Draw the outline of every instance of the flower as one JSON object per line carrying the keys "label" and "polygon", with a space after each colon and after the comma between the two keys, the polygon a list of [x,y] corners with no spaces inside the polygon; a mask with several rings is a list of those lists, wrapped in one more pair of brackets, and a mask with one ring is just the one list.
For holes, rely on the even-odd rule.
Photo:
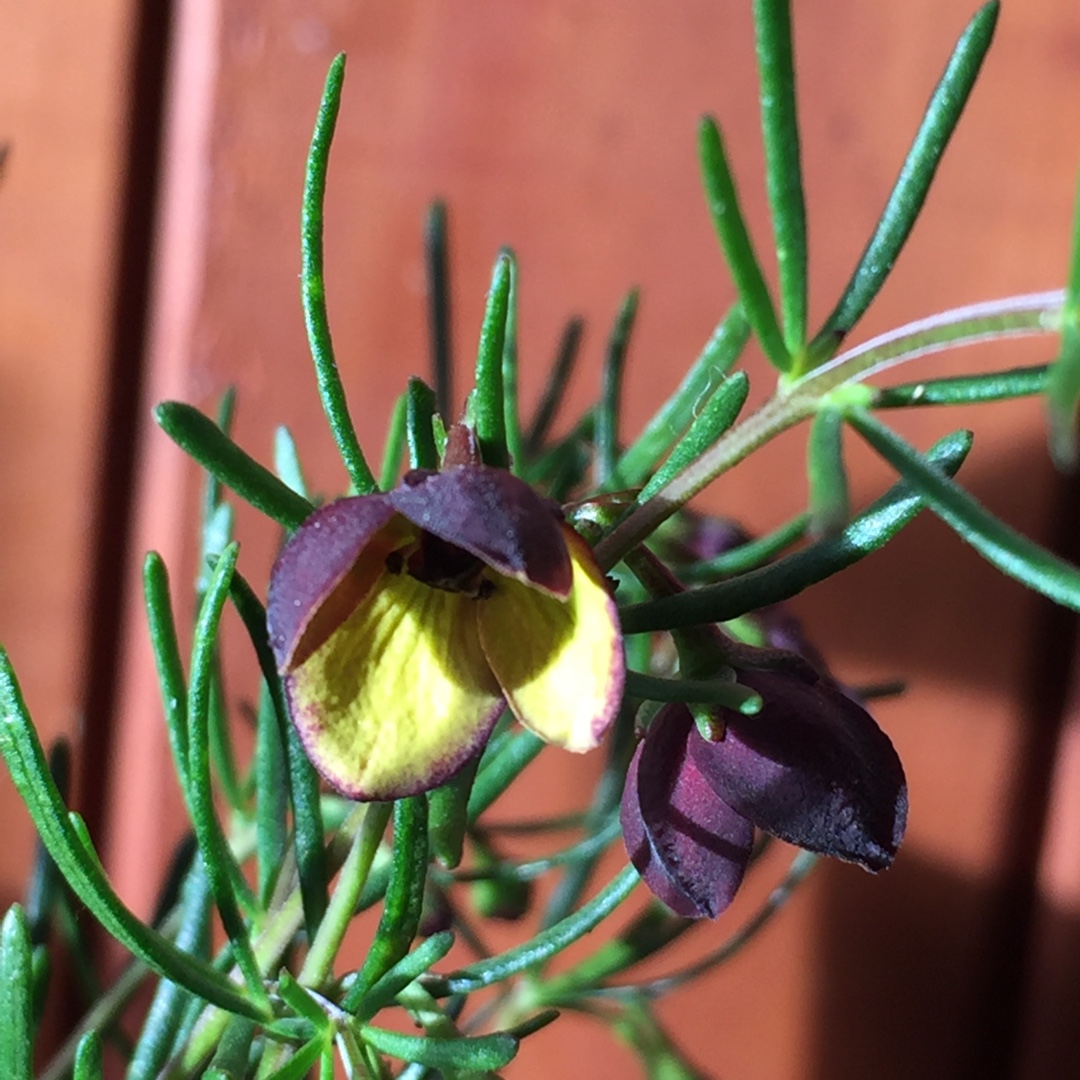
{"label": "flower", "polygon": [[621,810],[624,838],[630,858],[653,893],[676,913],[688,917],[716,917],[730,904],[741,882],[750,854],[755,826],[810,851],[854,862],[875,873],[890,866],[902,839],[907,816],[907,791],[902,766],[890,741],[867,712],[827,678],[816,678],[801,671],[741,670],[738,680],[761,694],[763,709],[752,716],[724,709],[725,736],[714,743],[702,738],[686,706],[666,706],[656,717],[630,764]]}
{"label": "flower", "polygon": [[528,729],[574,752],[594,748],[613,719],[622,693],[624,662],[616,609],[588,545],[562,520],[558,508],[505,470],[468,462],[437,472],[414,469],[392,492],[341,499],[312,513],[285,545],[272,572],[268,609],[271,642],[284,683],[292,720],[313,764],[335,789],[355,799],[392,799],[426,790],[445,781],[480,750],[505,704]]}

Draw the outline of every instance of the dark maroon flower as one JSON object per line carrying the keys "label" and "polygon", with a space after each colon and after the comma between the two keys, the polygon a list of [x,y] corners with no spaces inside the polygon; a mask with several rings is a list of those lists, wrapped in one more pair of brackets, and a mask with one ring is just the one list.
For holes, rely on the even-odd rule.
{"label": "dark maroon flower", "polygon": [[902,766],[890,741],[866,711],[829,680],[809,678],[805,672],[743,670],[739,681],[758,692],[765,704],[759,713],[751,716],[725,709],[726,735],[721,741],[710,742],[701,737],[686,706],[668,706],[657,716],[631,762],[622,804],[623,833],[631,860],[655,895],[676,912],[687,917],[715,917],[729,905],[743,877],[756,827],[807,850],[854,862],[875,873],[890,866],[903,836],[907,811],[907,791]]}

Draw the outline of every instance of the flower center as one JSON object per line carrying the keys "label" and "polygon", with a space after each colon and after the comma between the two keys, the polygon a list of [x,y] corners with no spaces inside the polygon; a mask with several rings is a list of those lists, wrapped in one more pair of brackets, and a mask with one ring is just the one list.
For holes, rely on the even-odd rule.
{"label": "flower center", "polygon": [[474,555],[426,531],[421,531],[418,542],[411,547],[399,549],[387,555],[386,568],[393,573],[407,572],[414,578],[434,588],[478,598],[488,597],[494,590],[494,583],[484,575],[485,564]]}

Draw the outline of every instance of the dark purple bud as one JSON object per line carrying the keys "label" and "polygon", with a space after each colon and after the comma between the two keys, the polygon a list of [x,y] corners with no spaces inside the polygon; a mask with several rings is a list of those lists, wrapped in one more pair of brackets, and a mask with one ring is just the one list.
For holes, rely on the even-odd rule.
{"label": "dark purple bud", "polygon": [[823,657],[807,637],[801,623],[785,604],[774,604],[755,612],[754,617],[761,627],[765,637],[766,644],[770,647],[796,653],[803,657],[824,676],[828,676],[828,669]]}
{"label": "dark purple bud", "polygon": [[[308,657],[351,612],[384,567],[385,552],[367,563],[359,574],[354,569],[361,554],[396,515],[386,496],[374,495],[341,499],[316,510],[289,539],[274,565],[269,587],[268,620],[271,644],[280,670],[288,670]],[[352,588],[339,588],[350,576]]]}
{"label": "dark purple bud", "polygon": [[713,516],[705,516],[684,512],[676,541],[677,547],[676,556],[682,561],[698,562],[712,559],[746,543],[751,539],[750,534],[739,524],[729,519]]}
{"label": "dark purple bud", "polygon": [[689,740],[690,755],[717,796],[759,827],[787,841],[811,851],[855,862],[874,872],[890,866],[903,836],[907,811],[907,789],[901,762],[887,736],[863,708],[826,680],[810,682],[789,673],[747,670],[739,672],[739,681],[759,692],[765,705],[755,717],[727,711],[727,733],[723,743],[706,743],[694,729]]}
{"label": "dark purple bud", "polygon": [[730,904],[742,880],[752,846],[753,826],[715,795],[688,753],[688,738],[700,739],[687,709],[671,705],[662,710],[637,749],[629,769],[622,801],[621,819],[626,847],[632,862],[652,892],[675,913],[689,918],[716,917]]}
{"label": "dark purple bud", "polygon": [[405,483],[384,497],[394,509],[420,528],[476,556],[501,574],[512,577],[562,599],[568,597],[572,581],[572,567],[555,506],[507,471],[491,467],[466,465],[420,477],[419,482]]}

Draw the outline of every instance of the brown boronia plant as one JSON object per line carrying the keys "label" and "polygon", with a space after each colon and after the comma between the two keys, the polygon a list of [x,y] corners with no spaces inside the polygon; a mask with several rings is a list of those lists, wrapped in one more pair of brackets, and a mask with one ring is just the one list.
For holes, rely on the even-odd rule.
{"label": "brown boronia plant", "polygon": [[[994,301],[939,314],[841,352],[901,251],[990,44],[999,5],[981,6],[957,43],[876,229],[832,313],[812,335],[807,324],[807,247],[788,0],[754,0],[763,130],[779,286],[775,302],[748,235],[719,128],[707,118],[698,133],[707,204],[739,295],[674,394],[628,445],[618,415],[623,364],[638,297],[631,292],[615,324],[595,405],[550,437],[581,334],[572,320],[538,411],[524,426],[517,405],[516,262],[506,250],[496,260],[465,414],[451,414],[444,208],[434,205],[427,227],[434,386],[411,378],[395,410],[379,477],[369,467],[348,411],[328,328],[322,265],[323,196],[345,60],[332,63],[308,161],[302,220],[302,298],[319,392],[353,490],[319,505],[306,492],[292,436],[279,430],[272,472],[230,439],[231,397],[214,421],[184,403],[159,405],[158,424],[209,473],[198,614],[185,673],[165,565],[152,553],[144,565],[146,604],[176,772],[192,821],[193,843],[180,850],[157,920],[140,922],[113,892],[80,817],[65,806],[65,746],[46,758],[6,656],[0,656],[0,751],[41,835],[41,850],[27,904],[10,908],[0,933],[0,1057],[13,1080],[29,1077],[54,928],[80,903],[133,955],[129,967],[98,999],[41,1076],[103,1077],[102,1048],[135,989],[152,978],[156,991],[135,1045],[121,1045],[127,1076],[300,1078],[314,1073],[368,1078],[495,1075],[563,1007],[586,1010],[638,1053],[646,1075],[700,1076],[657,1025],[650,1003],[731,956],[762,927],[822,854],[881,872],[898,856],[909,802],[901,761],[859,694],[833,677],[782,603],[884,545],[924,508],[936,513],[995,566],[1060,603],[1080,609],[1080,573],[996,519],[953,479],[972,446],[970,432],[952,432],[921,453],[878,418],[882,409],[1046,394],[1053,458],[1074,465],[1080,376],[1080,240],[1075,239],[1066,290]],[[687,504],[699,490],[782,431],[807,422],[808,506],[771,535],[753,539],[730,520],[698,516]],[[549,744],[604,758],[595,790],[574,819],[519,823],[519,830],[575,837],[543,858],[522,861],[487,810]],[[802,849],[761,913],[695,964],[650,982],[635,981],[635,966],[701,919],[720,919],[768,835]],[[1027,332],[1059,335],[1057,359],[1038,367],[887,386],[869,382],[887,369],[934,350]],[[253,759],[238,762],[224,733],[217,638],[222,609],[230,602],[239,611],[262,669]],[[232,495],[251,503],[284,532],[267,591],[246,582],[230,532]],[[900,474],[897,484],[866,509],[851,508],[841,439],[849,425]],[[548,873],[558,878],[535,931],[505,952],[487,955],[473,920],[518,919],[536,909],[531,881]],[[642,907],[568,969],[552,975],[547,962],[606,920],[635,891]],[[751,340],[778,372],[767,404],[743,418],[749,379],[734,367]],[[344,967],[338,953],[354,915],[375,906],[381,914],[360,967]],[[590,899],[582,899],[599,857],[623,840],[625,867]],[[229,943],[214,954],[208,930],[215,910]],[[403,1011],[419,1033],[382,1019]]]}

